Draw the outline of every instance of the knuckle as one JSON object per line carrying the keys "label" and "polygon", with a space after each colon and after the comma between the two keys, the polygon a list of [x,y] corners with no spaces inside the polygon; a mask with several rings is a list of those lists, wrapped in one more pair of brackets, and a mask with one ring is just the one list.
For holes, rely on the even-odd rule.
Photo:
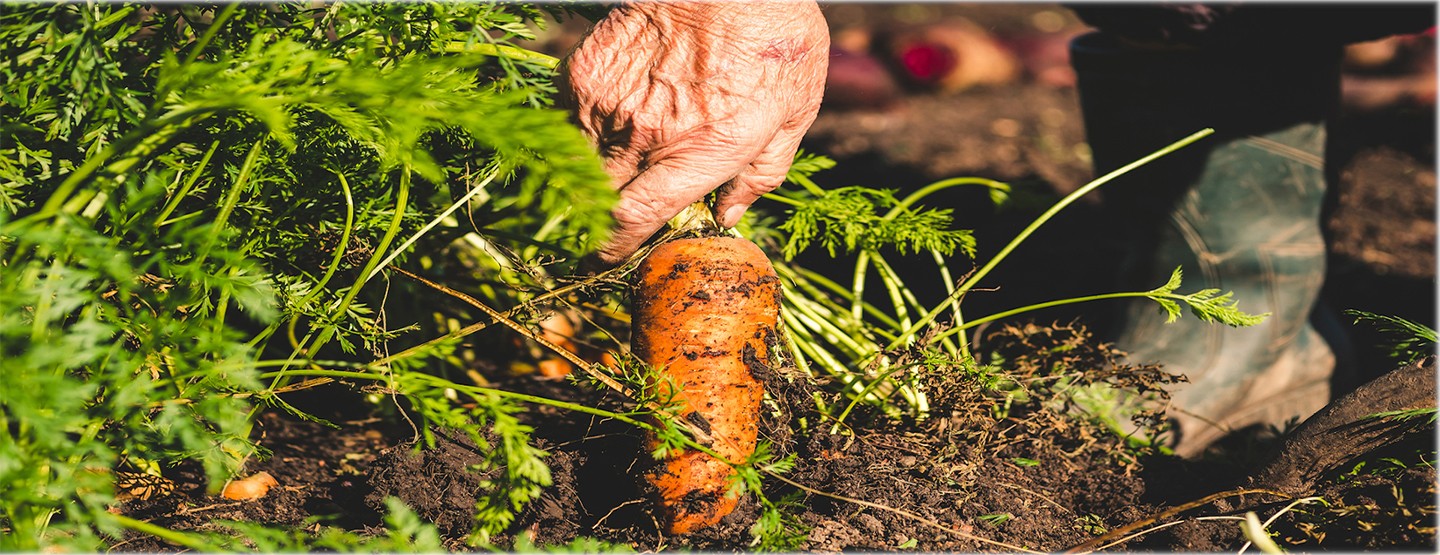
{"label": "knuckle", "polygon": [[761,196],[774,190],[780,186],[783,181],[784,175],[777,175],[767,172],[747,174],[736,179],[736,189],[755,196]]}
{"label": "knuckle", "polygon": [[621,198],[612,209],[612,216],[615,220],[618,227],[625,229],[642,229],[652,226],[657,222],[663,222],[672,216],[666,213],[669,207],[666,203],[650,198],[646,195],[636,194],[622,194]]}

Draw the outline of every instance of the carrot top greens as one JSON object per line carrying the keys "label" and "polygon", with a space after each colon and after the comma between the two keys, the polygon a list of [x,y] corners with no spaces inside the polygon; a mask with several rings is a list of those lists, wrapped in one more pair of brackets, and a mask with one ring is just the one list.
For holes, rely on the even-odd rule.
{"label": "carrot top greens", "polygon": [[[276,394],[305,384],[296,372],[339,369],[384,385],[426,423],[465,430],[484,451],[488,466],[503,469],[477,510],[476,542],[504,526],[550,479],[511,400],[477,392],[469,409],[447,399],[445,386],[410,377],[445,364],[457,341],[421,342],[442,332],[417,333],[433,313],[385,305],[385,299],[415,296],[422,287],[384,272],[388,262],[485,272],[492,259],[465,261],[442,253],[449,244],[481,244],[520,251],[540,243],[552,259],[573,261],[604,234],[614,193],[587,141],[550,102],[553,59],[514,46],[515,40],[533,38],[543,9],[514,3],[338,3],[257,4],[21,3],[0,10],[0,91],[5,106],[0,138],[0,355],[6,375],[0,402],[0,550],[97,550],[106,536],[133,529],[201,550],[241,547],[230,535],[187,535],[113,514],[112,468],[157,474],[180,462],[199,461],[215,490],[258,450],[249,431],[257,409],[295,410]],[[301,541],[334,548],[371,541],[373,550],[436,549],[439,544],[402,508],[396,506],[389,540],[336,535],[316,539],[246,532],[263,549],[296,548]],[[490,302],[512,306],[529,298],[541,275],[511,271],[504,286],[488,290]],[[421,225],[462,195],[470,199],[462,216]]]}

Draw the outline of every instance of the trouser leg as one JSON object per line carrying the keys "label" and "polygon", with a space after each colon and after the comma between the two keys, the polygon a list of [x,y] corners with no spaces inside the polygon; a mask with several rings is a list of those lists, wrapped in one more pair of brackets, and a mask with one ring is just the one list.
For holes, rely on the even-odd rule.
{"label": "trouser leg", "polygon": [[1233,292],[1243,311],[1271,314],[1261,325],[1239,329],[1201,321],[1189,315],[1170,325],[1153,301],[1138,301],[1126,307],[1114,340],[1137,363],[1159,362],[1172,372],[1185,374],[1191,382],[1174,388],[1171,415],[1179,423],[1177,452],[1191,455],[1230,430],[1253,424],[1281,425],[1290,418],[1304,418],[1328,402],[1330,377],[1336,364],[1331,350],[1309,322],[1326,272],[1320,213],[1327,185],[1324,167],[1325,123],[1338,93],[1338,52],[1272,54],[1249,51],[1211,52],[1128,48],[1099,34],[1079,38],[1072,47],[1088,139],[1098,174],[1112,170],[1204,127],[1215,127],[1216,135],[1161,159],[1105,187],[1102,195],[1131,247],[1119,273],[1125,290],[1145,290],[1164,283],[1173,269],[1183,267],[1186,292],[1210,288]]}

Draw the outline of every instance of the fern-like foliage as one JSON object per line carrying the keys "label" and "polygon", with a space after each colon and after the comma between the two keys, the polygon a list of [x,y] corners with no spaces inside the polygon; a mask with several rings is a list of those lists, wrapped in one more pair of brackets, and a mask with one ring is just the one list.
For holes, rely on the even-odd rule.
{"label": "fern-like foliage", "polygon": [[817,196],[803,199],[780,228],[791,235],[783,250],[784,257],[791,258],[814,242],[819,242],[833,257],[840,249],[847,253],[876,250],[882,247],[892,247],[903,253],[937,251],[949,256],[958,248],[968,256],[974,256],[975,240],[970,230],[948,230],[952,222],[951,209],[916,209],[907,207],[894,210],[898,204],[894,191],[855,186],[827,190]]}
{"label": "fern-like foliage", "polygon": [[1367,322],[1373,325],[1381,332],[1391,336],[1393,340],[1390,356],[1398,361],[1409,363],[1434,353],[1437,342],[1437,331],[1428,327],[1403,318],[1351,309],[1344,312],[1354,318],[1354,323]]}
{"label": "fern-like foliage", "polygon": [[1186,304],[1194,316],[1206,322],[1218,322],[1234,327],[1246,327],[1260,324],[1270,313],[1250,314],[1239,309],[1238,301],[1234,301],[1232,292],[1222,292],[1218,289],[1205,289],[1183,295],[1174,293],[1181,285],[1183,273],[1181,267],[1177,267],[1172,273],[1167,283],[1146,293],[1147,297],[1158,303],[1167,314],[1166,323],[1174,323],[1181,315],[1180,303]]}
{"label": "fern-like foliage", "polygon": [[778,460],[774,456],[769,443],[762,441],[744,463],[738,466],[736,475],[732,480],[730,495],[739,495],[746,491],[754,492],[761,505],[761,513],[751,530],[753,539],[751,546],[763,552],[794,551],[804,546],[809,538],[809,528],[794,515],[799,509],[800,494],[792,493],[774,501],[763,492],[762,474],[781,474],[791,470],[797,465],[794,453]]}
{"label": "fern-like foliage", "polygon": [[[477,174],[494,175],[466,215],[470,230],[499,242],[546,230],[547,249],[573,260],[603,237],[615,195],[589,143],[551,103],[550,67],[540,57],[512,59],[492,54],[532,35],[543,9],[515,3],[325,3],[153,5],[134,3],[17,3],[0,10],[0,106],[0,353],[7,383],[0,390],[0,550],[98,550],[125,525],[106,511],[114,503],[108,471],[121,463],[162,469],[184,461],[200,462],[215,487],[258,449],[249,442],[250,419],[256,408],[289,407],[274,391],[312,356],[363,366],[417,341],[406,335],[433,323],[393,304],[417,296],[413,286],[374,287],[361,269],[391,255],[398,266],[423,256],[430,266],[462,231],[436,232],[397,254],[398,239],[480,184]],[[481,531],[497,531],[548,482],[548,471],[510,403],[481,395],[467,413],[436,389],[416,386],[414,409],[428,423],[484,431],[494,486],[482,493]],[[399,380],[444,364],[450,351],[440,348],[417,353],[410,364],[386,367]],[[438,544],[407,535],[425,551]]]}
{"label": "fern-like foliage", "polygon": [[786,181],[792,183],[809,182],[809,177],[818,172],[833,168],[837,164],[834,160],[826,156],[810,153],[800,148],[796,154],[789,169],[787,170]]}

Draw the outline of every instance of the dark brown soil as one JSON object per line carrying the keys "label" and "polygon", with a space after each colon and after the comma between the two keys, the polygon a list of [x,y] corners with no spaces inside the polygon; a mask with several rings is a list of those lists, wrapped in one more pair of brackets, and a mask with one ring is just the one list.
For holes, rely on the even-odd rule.
{"label": "dark brown soil", "polygon": [[[773,379],[766,389],[790,410],[768,416],[761,433],[798,461],[787,482],[766,480],[770,499],[794,495],[788,510],[809,531],[801,550],[1060,551],[1130,526],[1145,534],[1106,549],[1191,551],[1238,550],[1245,540],[1233,518],[1253,510],[1263,519],[1280,512],[1290,500],[1263,492],[1234,496],[1148,519],[1197,499],[1245,484],[1268,454],[1264,436],[1234,439],[1224,457],[1188,461],[1125,446],[1114,435],[1064,415],[1066,407],[1004,400],[955,378],[935,384],[933,417],[922,422],[896,421],[863,412],[852,417],[848,434],[836,434],[808,408],[817,385],[791,376]],[[273,474],[281,485],[256,501],[230,501],[205,493],[198,468],[167,469],[178,490],[172,495],[128,503],[119,509],[165,527],[213,531],[215,518],[308,528],[323,524],[364,532],[379,530],[383,497],[397,496],[439,529],[448,547],[464,549],[481,477],[469,469],[481,459],[467,439],[437,433],[437,448],[417,451],[418,434],[390,409],[378,415],[342,384],[289,396],[286,400],[338,425],[333,428],[270,411],[260,416],[261,444],[272,452],[246,469]],[[823,111],[804,147],[839,159],[839,167],[820,175],[828,185],[866,184],[908,190],[947,176],[983,176],[1013,183],[1022,193],[1011,210],[994,211],[983,194],[960,193],[937,200],[955,207],[958,226],[976,229],[982,252],[993,252],[1044,207],[1091,178],[1075,90],[1018,81],[1005,86],[972,89],[949,95],[911,94],[888,111]],[[1343,114],[1332,129],[1338,184],[1327,225],[1332,240],[1325,302],[1338,309],[1355,308],[1435,326],[1435,115],[1430,107],[1404,106]],[[640,437],[626,425],[560,410],[536,409],[526,413],[556,483],[529,506],[499,545],[522,535],[537,544],[561,544],[586,535],[639,550],[746,550],[759,506],[751,498],[716,528],[678,539],[661,536],[633,477],[640,455]],[[1300,505],[1272,526],[1282,544],[1306,550],[1393,549],[1433,551],[1436,546],[1433,424],[1397,444],[1352,458],[1304,491],[1329,502]],[[1103,290],[1106,280],[1096,265],[1119,256],[1117,245],[1099,238],[1102,196],[1078,204],[1042,230],[991,279],[1000,288],[968,299],[978,312]],[[1080,325],[1014,325],[990,329],[987,343],[1042,385],[1053,367],[1075,368],[1084,379],[1148,387],[1164,384],[1156,369],[1124,367]],[[1042,10],[1066,16],[1052,5],[1017,6],[832,6],[826,10],[835,28],[921,21],[958,13],[1000,32],[1022,32]],[[1386,357],[1388,339],[1363,324],[1349,328],[1364,375],[1376,377],[1397,365]],[[561,399],[614,404],[572,383],[511,377],[498,386]],[[1078,321],[1103,328],[1104,313],[1079,308],[1035,316],[1041,323]],[[174,550],[156,538],[130,535],[113,547],[125,551]]]}

